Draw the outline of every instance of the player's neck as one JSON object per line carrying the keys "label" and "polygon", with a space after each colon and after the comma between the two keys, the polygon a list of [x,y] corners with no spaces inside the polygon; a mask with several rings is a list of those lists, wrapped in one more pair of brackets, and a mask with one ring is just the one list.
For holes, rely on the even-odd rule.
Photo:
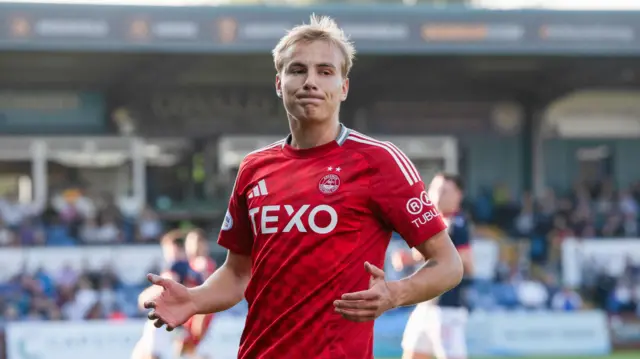
{"label": "player's neck", "polygon": [[340,131],[340,124],[337,119],[320,123],[308,124],[294,119],[290,119],[291,141],[290,146],[297,149],[306,149],[324,145],[332,141],[336,140]]}

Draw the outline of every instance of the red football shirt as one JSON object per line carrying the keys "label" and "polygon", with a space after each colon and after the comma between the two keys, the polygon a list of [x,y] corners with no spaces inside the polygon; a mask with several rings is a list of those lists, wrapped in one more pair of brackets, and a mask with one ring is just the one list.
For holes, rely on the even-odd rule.
{"label": "red football shirt", "polygon": [[367,137],[343,126],[336,141],[310,149],[296,149],[290,146],[288,138],[251,153],[242,161],[218,242],[231,251],[252,256],[252,276],[245,293],[249,308],[244,331],[240,343],[239,358],[244,359],[344,359],[373,359],[373,322],[357,323],[346,320],[334,311],[333,302],[343,294],[368,289],[369,277],[363,266],[366,260],[382,269],[386,250],[393,230],[397,231],[413,247],[447,228],[440,215],[428,199],[423,182],[413,164],[396,146]]}

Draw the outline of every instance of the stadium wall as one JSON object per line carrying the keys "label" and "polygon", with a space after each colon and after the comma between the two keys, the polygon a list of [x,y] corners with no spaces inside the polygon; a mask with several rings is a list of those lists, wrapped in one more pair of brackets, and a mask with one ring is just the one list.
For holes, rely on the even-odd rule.
{"label": "stadium wall", "polygon": [[[556,355],[577,356],[592,356],[609,354],[611,350],[606,314],[600,311],[586,311],[571,313],[543,312],[491,313],[474,312],[470,317],[468,328],[468,343],[470,356],[495,357],[514,357]],[[111,321],[64,322],[28,322],[10,323],[6,329],[7,359],[85,359],[90,357],[96,359],[127,358],[143,331],[144,319],[117,322]],[[217,317],[209,336],[203,344],[203,350],[217,359],[233,359],[237,357],[238,344],[244,325],[244,316],[222,314]],[[380,317],[376,325],[375,353],[377,357],[397,357],[401,355],[400,343],[404,327],[410,311],[406,309],[400,309]]]}

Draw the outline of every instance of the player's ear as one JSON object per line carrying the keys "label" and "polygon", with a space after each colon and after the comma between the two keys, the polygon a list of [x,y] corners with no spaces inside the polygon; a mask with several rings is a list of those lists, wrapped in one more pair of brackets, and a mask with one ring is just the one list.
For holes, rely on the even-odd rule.
{"label": "player's ear", "polygon": [[344,78],[342,82],[342,96],[341,100],[344,101],[346,100],[348,95],[349,89],[349,78]]}
{"label": "player's ear", "polygon": [[275,83],[276,93],[278,97],[282,98],[282,94],[281,79],[279,73],[277,73],[275,79]]}

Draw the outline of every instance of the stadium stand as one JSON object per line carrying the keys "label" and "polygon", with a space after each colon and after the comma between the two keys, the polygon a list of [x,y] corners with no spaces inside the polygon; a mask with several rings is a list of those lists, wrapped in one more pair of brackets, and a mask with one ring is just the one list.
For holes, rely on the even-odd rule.
{"label": "stadium stand", "polygon": [[[5,248],[24,248],[44,246],[60,247],[103,245],[124,245],[138,243],[156,244],[165,226],[152,209],[146,208],[140,213],[133,213],[126,208],[107,201],[97,201],[74,190],[64,192],[53,198],[48,208],[40,210],[29,205],[16,202],[15,197],[7,196],[0,203],[0,241]],[[136,304],[137,296],[145,278],[140,278],[139,285],[125,285],[109,267],[96,271],[86,268],[75,269],[68,263],[54,272],[41,268],[34,271],[23,270],[0,284],[0,306],[5,321],[47,319],[51,320],[116,319],[139,315]]]}
{"label": "stadium stand", "polygon": [[[526,194],[520,197],[513,195],[504,186],[497,186],[477,197],[467,199],[467,209],[473,216],[477,233],[493,232],[494,240],[502,242],[503,254],[497,264],[494,283],[479,283],[474,293],[470,293],[470,307],[486,309],[502,308],[507,309],[525,308],[534,309],[579,310],[585,303],[614,312],[635,312],[639,298],[640,288],[631,287],[631,283],[637,283],[640,269],[629,261],[622,277],[611,278],[595,269],[580,289],[561,286],[561,244],[565,238],[637,238],[640,218],[640,183],[623,190],[617,190],[607,181],[591,185],[579,184],[571,191],[559,197],[550,189],[542,200],[535,200]],[[96,244],[124,245],[137,242],[155,244],[163,229],[163,224],[149,207],[135,217],[126,217],[118,207],[108,203],[96,206],[94,200],[74,195],[73,201],[59,197],[51,202],[57,204],[41,213],[35,212],[27,205],[18,204],[7,198],[2,201],[2,224],[0,238],[4,247],[55,246],[88,246]],[[135,306],[137,291],[141,287],[123,285],[112,271],[106,270],[100,273],[76,270],[66,266],[53,273],[40,269],[33,273],[21,273],[0,286],[3,300],[1,306],[5,320],[66,319],[70,320],[107,318],[116,319],[140,315]],[[144,284],[144,278],[140,278],[140,285]]]}
{"label": "stadium stand", "polygon": [[0,199],[1,220],[0,225],[0,246],[64,246],[127,243],[155,243],[164,231],[163,225],[154,210],[148,207],[140,211],[132,210],[125,203],[117,204],[109,196],[97,197],[88,196],[76,189],[68,189],[52,198],[47,209],[28,203],[20,203],[14,195],[8,195]]}
{"label": "stadium stand", "polygon": [[[632,261],[628,260],[622,276],[612,277],[600,268],[592,268],[588,265],[582,270],[588,270],[590,279],[579,288],[562,287],[560,279],[562,267],[562,243],[568,238],[601,238],[605,241],[620,238],[637,238],[639,225],[640,183],[636,183],[627,188],[617,189],[610,178],[602,181],[587,183],[577,180],[574,188],[565,192],[557,192],[551,189],[547,190],[542,198],[534,199],[527,193],[516,199],[503,187],[497,187],[472,201],[471,206],[476,222],[493,226],[503,233],[507,240],[505,248],[516,248],[521,253],[510,261],[501,261],[498,268],[497,303],[510,307],[516,305],[518,300],[520,305],[570,310],[581,309],[583,300],[589,305],[615,312],[624,311],[634,311],[640,298],[637,292],[639,288],[630,285],[638,282],[638,266]],[[519,289],[504,284],[521,281],[527,284]]]}

